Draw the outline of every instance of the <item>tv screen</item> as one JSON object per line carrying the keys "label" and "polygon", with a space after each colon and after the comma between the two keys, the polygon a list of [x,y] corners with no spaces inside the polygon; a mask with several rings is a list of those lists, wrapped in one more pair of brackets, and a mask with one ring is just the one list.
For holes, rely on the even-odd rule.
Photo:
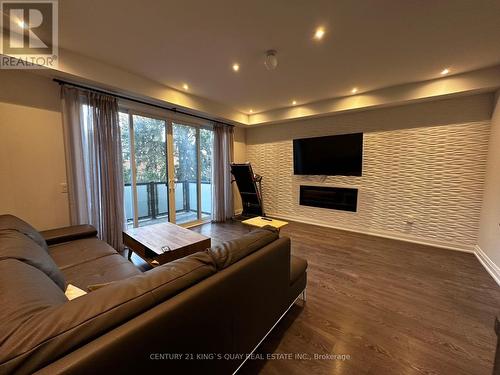
{"label": "tv screen", "polygon": [[319,137],[293,140],[294,166],[294,174],[299,175],[329,175],[362,176],[362,170],[363,138],[363,133]]}

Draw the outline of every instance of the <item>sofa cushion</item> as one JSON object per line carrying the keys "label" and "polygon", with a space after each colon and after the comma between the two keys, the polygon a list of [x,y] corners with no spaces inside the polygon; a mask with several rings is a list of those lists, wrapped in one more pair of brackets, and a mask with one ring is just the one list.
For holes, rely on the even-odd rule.
{"label": "sofa cushion", "polygon": [[295,256],[291,256],[290,275],[290,285],[292,285],[306,272],[307,266],[307,261],[299,257]]}
{"label": "sofa cushion", "polygon": [[86,291],[89,291],[88,286],[90,285],[106,283],[126,279],[136,275],[140,275],[142,272],[126,259],[115,252],[114,254],[101,257],[69,267],[64,268],[62,271],[68,283],[70,283]]}
{"label": "sofa cushion", "polygon": [[82,239],[50,246],[49,249],[49,254],[60,269],[63,270],[70,267],[103,257],[108,255],[117,254],[116,250],[106,243],[96,238],[85,238],[87,239]]}
{"label": "sofa cushion", "polygon": [[40,232],[41,235],[45,240],[48,246],[60,243],[77,240],[82,238],[95,237],[97,236],[97,231],[95,227],[91,225],[85,224],[80,225],[76,225],[48,230]]}
{"label": "sofa cushion", "polygon": [[15,230],[25,235],[37,243],[40,247],[46,251],[48,251],[47,245],[44,239],[38,231],[26,222],[15,216],[7,214],[8,215],[0,215],[0,231],[4,229],[10,229]]}
{"label": "sofa cushion", "polygon": [[21,261],[34,267],[45,273],[55,283],[64,291],[65,289],[65,281],[63,275],[48,253],[44,250],[35,242],[30,238],[16,230],[10,229],[0,230],[0,261],[7,259],[15,259]]}
{"label": "sofa cushion", "polygon": [[[3,351],[3,344],[8,337],[20,326],[30,319],[34,315],[50,307],[57,306],[67,302],[64,292],[43,272],[32,266],[16,259],[5,259],[0,261],[0,330],[0,343]],[[29,341],[26,337],[22,340]]]}
{"label": "sofa cushion", "polygon": [[[21,326],[4,341],[6,350],[0,354],[0,373],[15,370],[27,373],[35,371],[54,359],[74,350],[82,345],[127,321],[202,280],[216,273],[215,265],[209,253],[200,252],[155,268],[140,275],[113,283],[68,302],[62,306],[55,306],[34,314],[28,323]],[[114,255],[95,260],[102,261],[116,256]],[[35,327],[44,327],[36,330]]]}
{"label": "sofa cushion", "polygon": [[277,230],[269,225],[253,231],[240,238],[222,243],[207,250],[214,260],[218,270],[224,269],[234,263],[257,250],[278,239],[279,235]]}
{"label": "sofa cushion", "polygon": [[33,314],[24,324],[16,326],[8,336],[2,337],[2,350],[0,350],[0,374],[14,373],[32,373],[66,354],[95,339],[154,306],[154,300],[151,293],[139,289],[127,280],[113,284],[62,304],[44,309]]}

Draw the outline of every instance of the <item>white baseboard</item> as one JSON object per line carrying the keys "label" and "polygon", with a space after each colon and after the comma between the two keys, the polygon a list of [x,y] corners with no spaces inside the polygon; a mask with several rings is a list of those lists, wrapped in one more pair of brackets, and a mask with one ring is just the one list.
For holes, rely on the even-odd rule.
{"label": "white baseboard", "polygon": [[474,252],[476,256],[479,261],[487,271],[493,278],[500,287],[500,269],[478,245],[476,245],[475,248],[475,252]]}
{"label": "white baseboard", "polygon": [[265,215],[281,219],[325,227],[353,232],[397,240],[431,246],[445,249],[470,253],[475,253],[474,246],[447,242],[425,238],[419,238],[391,232],[387,232],[366,230],[359,230],[330,224],[323,221],[318,221],[305,218],[279,214],[280,213],[273,213],[269,212]]}

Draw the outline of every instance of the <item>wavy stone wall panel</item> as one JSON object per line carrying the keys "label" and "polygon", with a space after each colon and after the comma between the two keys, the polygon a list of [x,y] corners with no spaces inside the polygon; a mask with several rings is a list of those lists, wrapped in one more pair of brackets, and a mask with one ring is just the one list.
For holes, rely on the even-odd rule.
{"label": "wavy stone wall panel", "polygon": [[[255,172],[264,176],[263,183],[263,194],[266,212],[320,222],[349,229],[450,244],[460,246],[473,246],[476,242],[484,181],[489,131],[489,122],[470,123],[365,133],[364,140],[363,177],[336,176],[326,177],[293,175],[293,151],[292,140],[269,143],[247,145],[247,159],[252,162]],[[298,194],[300,184],[358,187],[359,193],[357,213],[300,206]],[[405,222],[410,217],[415,222],[411,225]]]}

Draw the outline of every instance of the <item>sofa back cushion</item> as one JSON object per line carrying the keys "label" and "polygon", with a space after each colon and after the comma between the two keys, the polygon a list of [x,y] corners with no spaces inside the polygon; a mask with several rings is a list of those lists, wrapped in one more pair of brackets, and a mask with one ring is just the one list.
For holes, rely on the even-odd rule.
{"label": "sofa back cushion", "polygon": [[255,230],[244,236],[221,244],[213,247],[207,250],[214,260],[218,270],[223,269],[261,248],[278,239],[279,235],[276,229],[270,226],[266,226],[262,228]]}
{"label": "sofa back cushion", "polygon": [[[5,259],[0,261],[0,345],[2,349],[0,353],[4,353],[5,343],[9,337],[15,336],[15,332],[28,322],[32,316],[42,312],[46,309],[64,304],[67,300],[63,292],[45,273],[30,265],[16,259]],[[29,343],[29,337],[25,337],[19,342]],[[41,327],[36,327],[36,329],[44,329]]]}
{"label": "sofa back cushion", "polygon": [[139,289],[123,280],[126,282],[117,282],[60,305],[52,306],[36,312],[23,324],[18,326],[16,330],[3,339],[0,354],[0,373],[32,373],[108,331],[154,306],[154,301],[150,293]]}
{"label": "sofa back cushion", "polygon": [[0,373],[16,371],[27,373],[33,372],[51,362],[146,311],[204,279],[216,273],[215,266],[211,257],[206,253],[200,252],[153,269],[143,274],[112,283],[61,305],[55,305],[39,311],[35,311],[29,320],[1,342],[5,350],[0,355]]}
{"label": "sofa back cushion", "polygon": [[35,242],[43,249],[48,253],[48,248],[47,244],[45,240],[39,232],[28,223],[15,216],[8,214],[4,215],[0,215],[0,231],[6,229],[10,229],[15,230],[25,235]]}
{"label": "sofa back cushion", "polygon": [[[65,281],[63,275],[48,253],[39,246],[37,242],[33,241],[31,238],[16,230],[12,229],[0,230],[0,262],[7,259],[16,259],[38,269],[44,273],[63,291],[65,290]],[[15,285],[10,286],[15,287]]]}

